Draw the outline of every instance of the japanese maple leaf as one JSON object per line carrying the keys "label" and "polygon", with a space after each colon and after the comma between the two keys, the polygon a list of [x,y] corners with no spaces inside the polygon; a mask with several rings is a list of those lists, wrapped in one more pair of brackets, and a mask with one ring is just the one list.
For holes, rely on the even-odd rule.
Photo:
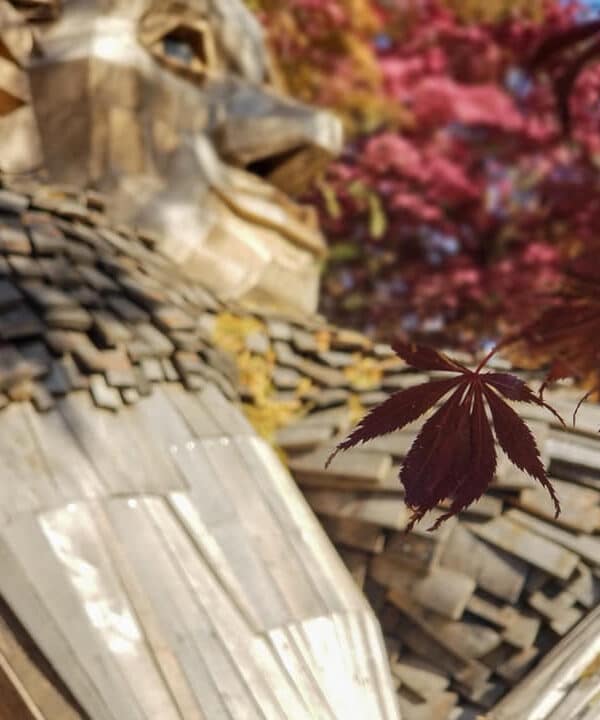
{"label": "japanese maple leaf", "polygon": [[437,379],[396,392],[366,415],[346,439],[340,442],[328,460],[327,465],[338,452],[383,435],[399,430],[415,420],[446,398],[424,424],[404,460],[399,477],[405,489],[405,502],[413,510],[407,531],[428,511],[447,498],[451,500],[450,510],[439,518],[432,529],[479,498],[491,483],[496,469],[496,452],[493,436],[513,464],[533,477],[547,489],[553,501],[557,517],[560,512],[560,504],[543,466],[535,440],[529,428],[505,400],[524,402],[544,406],[562,421],[555,411],[537,395],[520,379],[508,373],[483,371],[486,359],[474,370],[432,349],[397,341],[393,346],[394,351],[411,366],[422,371],[438,371],[452,373],[448,378]]}

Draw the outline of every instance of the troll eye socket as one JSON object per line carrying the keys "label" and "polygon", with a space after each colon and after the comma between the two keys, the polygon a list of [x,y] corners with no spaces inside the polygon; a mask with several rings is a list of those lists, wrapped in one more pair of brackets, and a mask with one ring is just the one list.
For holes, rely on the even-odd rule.
{"label": "troll eye socket", "polygon": [[190,65],[195,58],[205,64],[206,60],[206,54],[202,37],[197,33],[181,29],[170,33],[164,36],[162,41],[164,54],[173,60]]}
{"label": "troll eye socket", "polygon": [[168,31],[156,36],[148,45],[151,51],[158,60],[180,74],[195,79],[202,78],[216,69],[217,65],[217,57],[211,30],[208,24],[202,21],[197,21],[189,24],[181,23],[170,27]]}
{"label": "troll eye socket", "polygon": [[168,36],[163,39],[163,47],[165,54],[175,60],[189,64],[194,59],[194,52],[189,43]]}

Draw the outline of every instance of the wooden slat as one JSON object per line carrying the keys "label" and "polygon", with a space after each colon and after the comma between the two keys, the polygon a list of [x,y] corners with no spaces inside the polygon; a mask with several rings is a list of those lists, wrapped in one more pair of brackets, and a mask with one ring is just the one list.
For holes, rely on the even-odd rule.
{"label": "wooden slat", "polygon": [[583,611],[561,602],[560,596],[551,600],[541,592],[536,592],[528,598],[528,604],[543,616],[547,618],[550,622],[550,626],[558,635],[563,636],[583,617]]}
{"label": "wooden slat", "polygon": [[106,507],[111,525],[162,628],[166,639],[183,669],[197,704],[208,718],[219,720],[230,720],[233,713],[240,711],[249,701],[246,689],[242,687],[234,660],[227,657],[224,648],[213,633],[211,623],[199,606],[200,593],[192,591],[185,579],[178,571],[168,550],[168,546],[151,521],[147,513],[146,503],[133,506],[124,498],[110,501]]}
{"label": "wooden slat", "polygon": [[572,552],[510,520],[506,515],[480,525],[469,524],[470,530],[481,538],[522,559],[558,578],[565,579],[571,575],[578,562],[578,557]]}
{"label": "wooden slat", "polygon": [[449,619],[460,619],[475,588],[475,583],[469,577],[441,567],[435,568],[422,577],[418,575],[408,569],[398,565],[383,554],[372,559],[369,571],[370,576],[380,584],[404,594],[425,607],[436,612]]}
{"label": "wooden slat", "polygon": [[[428,660],[435,660],[435,664],[442,670],[448,673],[458,682],[471,689],[478,688],[485,684],[491,673],[490,669],[486,667],[477,661],[467,661],[450,647],[439,641],[434,632],[430,632],[428,626],[422,624],[411,617],[404,615],[398,626],[398,633],[402,642],[416,654]],[[390,599],[397,599],[401,602],[403,597],[399,592],[396,597],[390,592]]]}
{"label": "wooden slat", "polygon": [[584,533],[593,533],[600,525],[600,494],[594,490],[577,485],[573,483],[554,479],[552,481],[561,503],[561,513],[558,519],[554,517],[555,512],[552,501],[545,489],[539,486],[535,488],[526,489],[521,492],[517,503],[520,508],[553,522],[561,527]]}
{"label": "wooden slat", "polygon": [[323,528],[333,542],[342,545],[375,554],[382,552],[385,544],[385,535],[378,526],[351,518],[329,517],[323,516],[321,520]]}
{"label": "wooden slat", "polygon": [[506,642],[521,648],[526,648],[532,646],[536,639],[541,624],[539,619],[521,614],[513,607],[508,605],[500,607],[474,594],[468,602],[466,609],[471,613],[503,629],[503,638]]}
{"label": "wooden slat", "polygon": [[354,482],[362,483],[367,482],[375,486],[386,479],[392,467],[391,457],[387,454],[368,451],[354,450],[336,456],[330,465],[326,468],[326,462],[333,448],[327,447],[320,447],[309,453],[289,459],[289,468],[301,484],[320,485],[323,481],[335,483],[351,488]]}
{"label": "wooden slat", "polygon": [[13,403],[2,411],[3,430],[0,434],[0,455],[2,459],[2,481],[0,485],[0,520],[4,523],[11,517],[23,512],[38,511],[59,502],[59,495],[44,461],[43,456],[36,444],[34,435],[26,419],[25,405]]}
{"label": "wooden slat", "polygon": [[280,429],[277,433],[276,442],[278,446],[289,452],[294,451],[300,451],[310,449],[330,439],[332,432],[331,427],[326,425],[293,425]]}
{"label": "wooden slat", "polygon": [[172,405],[177,409],[189,428],[192,437],[201,438],[205,438],[219,436],[223,434],[221,428],[215,423],[213,418],[207,411],[202,403],[198,402],[195,395],[186,391],[178,384],[170,384],[165,386],[161,389],[165,394]]}
{"label": "wooden slat", "polygon": [[469,700],[486,709],[491,709],[506,692],[506,687],[503,682],[492,679],[475,687],[469,687],[457,682],[457,688],[462,695]]}
{"label": "wooden slat", "polygon": [[96,473],[109,492],[118,493],[152,492],[161,493],[182,488],[181,478],[175,470],[167,453],[159,449],[162,442],[159,436],[150,440],[146,428],[141,427],[137,415],[140,411],[128,408],[116,413],[101,412],[94,409],[87,392],[72,393],[57,403],[61,414]]}
{"label": "wooden slat", "polygon": [[523,589],[527,575],[527,565],[522,560],[506,555],[501,551],[494,549],[478,539],[461,524],[456,526],[442,548],[439,560],[440,565],[460,572],[472,578],[480,588],[508,602],[513,603],[517,601]]}
{"label": "wooden slat", "polygon": [[45,465],[50,473],[58,495],[64,503],[81,499],[99,497],[106,494],[108,489],[106,485],[96,472],[93,466],[80,448],[69,427],[59,412],[53,411],[42,416],[26,405],[24,409],[37,446],[43,455]]}
{"label": "wooden slat", "polygon": [[544,656],[540,662],[494,709],[490,714],[490,720],[513,720],[517,718],[528,718],[535,709],[537,717],[554,720],[554,710],[565,696],[566,692],[582,675],[597,658],[600,651],[600,608],[596,608],[585,618],[562,640],[548,653]]}
{"label": "wooden slat", "polygon": [[420,533],[416,530],[410,534],[395,532],[391,534],[385,548],[385,555],[396,563],[421,572],[425,572],[437,564],[446,538],[451,530],[451,522],[447,527],[441,526],[446,532],[434,533]]}
{"label": "wooden slat", "polygon": [[445,617],[452,619],[457,619],[461,617],[467,604],[475,589],[475,582],[468,576],[443,567],[438,567],[433,569],[419,582],[415,584],[413,591],[414,599],[426,607],[439,613]]}
{"label": "wooden slat", "polygon": [[287,628],[269,630],[268,639],[280,661],[294,679],[298,691],[306,704],[317,717],[329,720],[334,718],[333,712],[310,667],[304,661],[302,650],[297,646],[293,633]]}
{"label": "wooden slat", "polygon": [[2,699],[0,706],[0,720],[15,720],[16,717],[22,720],[44,720],[43,716],[33,703],[22,686],[3,654],[0,652],[0,696]]}
{"label": "wooden slat", "polygon": [[580,563],[577,568],[577,576],[564,590],[572,594],[579,603],[589,610],[596,606],[600,601],[600,581],[590,570],[584,563]]}
{"label": "wooden slat", "polygon": [[306,497],[310,505],[316,513],[328,516],[348,518],[352,518],[394,530],[404,530],[409,519],[410,513],[401,497],[378,495],[371,495],[335,490],[310,490],[306,492]]}
{"label": "wooden slat", "polygon": [[513,685],[523,678],[537,659],[540,651],[534,647],[529,647],[516,652],[495,668],[495,672],[505,681]]}
{"label": "wooden slat", "polygon": [[552,711],[552,720],[570,720],[581,717],[581,713],[588,708],[595,711],[597,717],[600,710],[599,700],[598,698],[600,691],[600,678],[597,673],[594,675],[582,678],[578,681],[575,687],[570,690],[568,696]]}
{"label": "wooden slat", "polygon": [[353,551],[345,549],[340,549],[340,555],[343,561],[358,587],[362,589],[366,580],[368,565],[368,555],[363,552]]}
{"label": "wooden slat", "polygon": [[[273,580],[274,585],[279,588],[296,617],[300,618],[309,615],[317,615],[325,612],[326,604],[313,583],[308,569],[301,559],[297,545],[292,537],[287,536],[272,511],[256,480],[251,467],[238,446],[232,442],[225,443],[214,440],[205,440],[202,445],[208,465],[217,473],[220,480],[220,492],[229,498],[236,510],[236,521],[263,560]],[[294,572],[290,572],[290,566],[294,566]]]}
{"label": "wooden slat", "polygon": [[431,696],[445,691],[449,685],[449,680],[447,674],[439,670],[432,661],[427,661],[413,655],[403,653],[401,658],[391,663],[392,674],[411,690],[417,694],[424,700]]}
{"label": "wooden slat", "polygon": [[[82,716],[65,684],[52,668],[35,643],[9,612],[4,612],[0,624],[0,651],[2,658],[2,663],[9,681],[17,686],[19,695],[26,695],[25,701],[35,707],[39,717],[46,719],[51,718],[58,720],[81,720]],[[0,708],[0,717],[4,720],[13,720],[22,716],[18,714],[3,718]],[[4,698],[6,689],[1,689],[0,697]]]}
{"label": "wooden slat", "polygon": [[[278,523],[282,533],[289,537],[301,562],[317,593],[328,607],[344,612],[359,610],[364,611],[366,607],[365,601],[346,572],[340,559],[321,528],[316,518],[307,508],[297,487],[271,447],[264,441],[259,438],[237,438],[235,442],[264,500]],[[326,574],[321,573],[319,568],[324,563],[328,569]],[[320,562],[315,564],[315,558],[319,558]]]}
{"label": "wooden slat", "polygon": [[[101,661],[98,671],[104,670],[105,682],[103,691],[110,704],[118,702],[123,711],[129,707],[133,717],[146,718],[158,715],[168,720],[179,720],[179,713],[151,652],[106,548],[103,536],[99,532],[90,505],[81,503],[75,508],[71,507],[44,514],[39,522],[51,548],[64,564],[67,586],[74,589],[74,597],[70,604],[71,608],[77,607],[78,613],[73,616],[73,622],[77,621],[79,613],[85,616],[90,613],[90,608],[111,607],[112,616],[102,620],[92,614],[88,628],[79,627],[78,642],[89,644],[89,651]],[[62,618],[67,624],[64,631],[69,632],[69,620]],[[87,581],[82,581],[82,573]]]}
{"label": "wooden slat", "polygon": [[[264,500],[277,522],[283,534],[289,537],[316,591],[329,608],[344,611],[365,610],[364,599],[349,579],[337,554],[324,533],[317,520],[307,507],[298,488],[288,472],[279,461],[272,447],[259,437],[237,438],[235,442]],[[319,558],[319,562],[326,565],[328,569],[326,575],[319,571],[315,558]]]}
{"label": "wooden slat", "polygon": [[[120,702],[116,698],[111,708],[103,691],[103,684],[110,681],[104,673],[102,659],[91,652],[92,643],[86,630],[86,621],[81,615],[67,585],[57,572],[57,567],[37,528],[33,520],[29,520],[20,527],[13,526],[12,538],[3,538],[0,554],[0,590],[17,616],[84,708],[91,716],[100,720],[118,720]],[[43,587],[41,591],[31,581],[30,572]],[[21,543],[19,536],[26,539]],[[59,596],[66,596],[68,601]]]}
{"label": "wooden slat", "polygon": [[[148,500],[143,504],[168,552],[173,568],[184,580],[187,590],[186,595],[193,600],[193,614],[204,626],[213,639],[202,650],[207,661],[212,662],[209,652],[210,645],[215,652],[229,657],[239,681],[235,680],[232,672],[230,678],[214,676],[226,703],[228,693],[232,690],[243,704],[246,713],[255,707],[250,716],[263,717],[274,720],[279,717],[283,707],[290,718],[302,719],[306,709],[295,688],[288,682],[285,674],[265,641],[254,635],[222,588],[183,530],[177,523],[165,504],[157,500]],[[196,625],[190,619],[186,621],[190,630]],[[207,641],[194,638],[197,645]],[[253,653],[253,645],[257,646]]]}
{"label": "wooden slat", "polygon": [[98,529],[102,536],[103,541],[127,594],[128,599],[143,630],[146,641],[156,661],[157,666],[166,684],[181,715],[192,720],[207,720],[194,700],[191,690],[181,667],[168,643],[158,620],[124,553],[123,549],[112,532],[109,522],[100,506],[96,505],[92,508]]}
{"label": "wooden slat", "polygon": [[448,619],[438,614],[421,607],[415,600],[397,591],[392,591],[388,596],[389,600],[404,613],[434,636],[445,647],[467,661],[475,660],[484,656],[500,645],[501,639],[499,634],[483,624],[462,622]]}
{"label": "wooden slat", "polygon": [[439,720],[439,718],[447,718],[449,713],[455,706],[458,699],[456,693],[445,692],[435,696],[427,702],[415,704],[406,699],[401,696],[399,698],[399,706],[403,720]]}
{"label": "wooden slat", "polygon": [[508,519],[556,543],[578,555],[585,560],[597,566],[600,565],[600,539],[582,534],[575,535],[518,510],[511,510],[505,515]]}

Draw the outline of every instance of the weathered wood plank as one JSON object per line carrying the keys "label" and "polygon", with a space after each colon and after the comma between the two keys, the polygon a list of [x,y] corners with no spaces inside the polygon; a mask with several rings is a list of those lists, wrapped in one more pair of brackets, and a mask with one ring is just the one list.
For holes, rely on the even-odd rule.
{"label": "weathered wood plank", "polygon": [[391,663],[392,674],[411,690],[417,694],[424,700],[431,696],[445,691],[449,685],[448,675],[437,668],[433,661],[427,661],[414,655],[403,653],[401,658]]}
{"label": "weathered wood plank", "polygon": [[368,565],[368,555],[363,552],[354,551],[343,549],[339,549],[340,555],[343,561],[358,587],[362,589],[366,580]]}
{"label": "weathered wood plank", "polygon": [[[166,639],[183,669],[197,704],[207,718],[218,720],[230,720],[231,714],[242,711],[249,700],[247,690],[242,686],[234,660],[227,657],[222,646],[202,608],[203,592],[192,591],[185,574],[179,572],[164,533],[159,532],[148,513],[147,500],[132,505],[124,498],[110,500],[106,507],[110,523],[143,591],[157,617]],[[223,606],[228,603],[223,597]]]}
{"label": "weathered wood plank", "polygon": [[278,446],[289,452],[294,451],[301,451],[310,449],[330,439],[332,434],[332,428],[327,425],[292,425],[281,429],[277,432],[276,441]]}
{"label": "weathered wood plank", "polygon": [[571,575],[578,563],[578,557],[574,553],[512,521],[509,517],[503,516],[480,525],[469,524],[469,528],[473,533],[504,550],[561,579],[566,579]]}
{"label": "weathered wood plank", "polygon": [[448,713],[454,708],[458,700],[456,693],[444,692],[435,696],[426,703],[412,703],[401,695],[399,697],[399,706],[403,720],[437,720],[448,717]]}
{"label": "weathered wood plank", "polygon": [[394,531],[389,537],[385,547],[385,556],[397,564],[424,573],[437,564],[440,555],[444,544],[444,539],[436,534],[430,533],[419,534],[415,532],[408,534]]}
{"label": "weathered wood plank", "polygon": [[560,636],[564,635],[583,617],[583,611],[580,610],[564,603],[559,596],[553,599],[547,597],[541,592],[537,592],[528,597],[528,604],[538,612],[549,620],[551,628]]}
{"label": "weathered wood plank", "polygon": [[561,502],[561,514],[556,519],[553,503],[546,490],[540,486],[523,490],[520,495],[516,504],[523,510],[551,521],[555,524],[567,529],[585,533],[593,533],[600,525],[600,494],[594,490],[556,479],[551,479]]}
{"label": "weathered wood plank", "polygon": [[471,577],[480,588],[510,603],[516,603],[523,589],[527,575],[527,566],[525,562],[517,558],[512,557],[488,545],[477,538],[462,524],[456,526],[442,548],[439,559],[440,566],[455,570]]}
{"label": "weathered wood plank", "polygon": [[543,537],[548,539],[575,553],[585,560],[596,566],[600,564],[600,539],[582,534],[575,535],[518,510],[511,510],[506,513],[506,517],[511,520]]}
{"label": "weathered wood plank", "polygon": [[469,600],[475,589],[475,582],[467,575],[442,567],[432,569],[422,580],[415,584],[413,591],[413,598],[424,606],[448,618],[457,619],[461,617]]}
{"label": "weathered wood plank", "polygon": [[[308,510],[300,492],[290,475],[280,462],[272,448],[262,439],[255,437],[236,438],[235,442],[246,463],[263,498],[278,523],[282,533],[290,538],[303,565],[315,588],[330,608],[338,608],[348,611],[365,608],[364,599],[360,593],[356,593],[353,584],[349,579],[337,554],[327,539],[314,515]],[[328,573],[324,576],[319,570],[315,560],[315,556],[328,566]]]}
{"label": "weathered wood plank", "polygon": [[600,608],[596,608],[590,613],[564,638],[548,653],[544,656],[540,662],[507,696],[502,699],[490,714],[490,720],[513,720],[517,718],[527,718],[534,709],[541,718],[554,718],[554,709],[558,706],[569,687],[576,683],[583,673],[598,656],[600,649]]}
{"label": "weathered wood plank", "polygon": [[375,554],[382,552],[385,544],[385,535],[378,526],[351,518],[337,517],[329,517],[323,516],[321,520],[323,528],[333,542],[342,545]]}
{"label": "weathered wood plank", "polygon": [[503,639],[508,643],[517,647],[524,648],[531,647],[534,643],[541,624],[539,619],[522,614],[513,607],[506,605],[500,607],[476,595],[472,595],[465,610],[503,629]]}
{"label": "weathered wood plank", "polygon": [[387,454],[355,449],[345,453],[337,455],[329,466],[325,467],[326,462],[332,450],[330,446],[320,447],[309,453],[291,458],[289,462],[290,470],[301,484],[319,485],[321,481],[335,481],[350,488],[354,482],[366,482],[371,483],[375,486],[386,479],[392,467],[391,457]]}
{"label": "weathered wood plank", "polygon": [[483,624],[457,621],[448,619],[419,605],[417,601],[398,591],[392,591],[388,596],[389,600],[404,613],[438,639],[440,643],[466,661],[479,659],[500,645],[501,637],[498,633]]}
{"label": "weathered wood plank", "polygon": [[352,518],[394,530],[404,530],[411,514],[402,498],[391,496],[358,493],[334,490],[308,490],[306,494],[307,501],[316,513],[328,516],[348,518]]}
{"label": "weathered wood plank", "polygon": [[[478,688],[485,684],[491,673],[490,669],[486,667],[481,663],[475,660],[467,661],[452,649],[439,641],[434,633],[430,632],[427,626],[420,623],[407,615],[403,614],[397,630],[398,635],[403,643],[419,656],[428,660],[435,658],[435,664],[442,670],[448,673],[458,682],[469,688]],[[401,593],[396,599],[401,600]],[[389,598],[393,597],[391,592]]]}

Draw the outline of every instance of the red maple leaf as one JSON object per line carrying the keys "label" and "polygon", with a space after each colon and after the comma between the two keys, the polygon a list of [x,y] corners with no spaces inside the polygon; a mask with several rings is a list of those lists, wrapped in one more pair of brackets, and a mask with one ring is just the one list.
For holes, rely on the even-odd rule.
{"label": "red maple leaf", "polygon": [[411,366],[423,371],[439,371],[453,373],[451,377],[431,381],[396,392],[365,416],[347,438],[340,442],[328,460],[327,465],[338,452],[383,435],[399,430],[417,419],[448,395],[446,399],[425,422],[404,460],[399,477],[405,489],[405,502],[413,510],[407,531],[428,511],[447,498],[451,500],[450,509],[435,522],[433,529],[482,496],[493,479],[496,467],[496,453],[494,437],[511,462],[541,483],[548,491],[553,501],[557,517],[560,512],[560,504],[543,466],[534,437],[526,424],[504,400],[536,404],[547,408],[562,421],[555,411],[537,395],[520,379],[508,373],[482,371],[491,354],[474,370],[432,349],[397,341],[393,346],[394,351]]}

